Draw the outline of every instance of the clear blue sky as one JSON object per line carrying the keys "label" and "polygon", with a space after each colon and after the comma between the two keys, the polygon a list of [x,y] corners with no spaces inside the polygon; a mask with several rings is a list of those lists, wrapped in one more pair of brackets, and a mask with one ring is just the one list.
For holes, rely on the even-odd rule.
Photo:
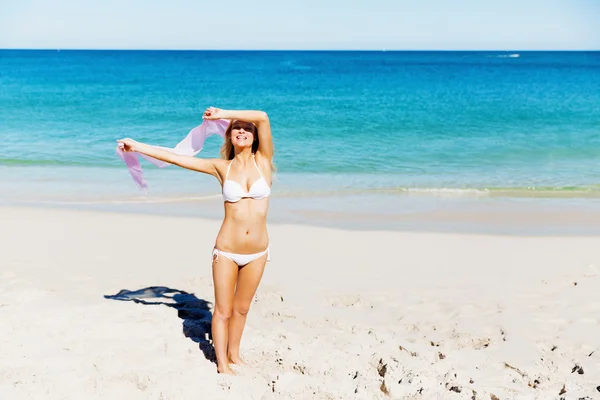
{"label": "clear blue sky", "polygon": [[175,49],[456,49],[499,49],[503,50],[544,49],[600,49],[600,0],[339,0],[170,0],[0,0],[0,48]]}

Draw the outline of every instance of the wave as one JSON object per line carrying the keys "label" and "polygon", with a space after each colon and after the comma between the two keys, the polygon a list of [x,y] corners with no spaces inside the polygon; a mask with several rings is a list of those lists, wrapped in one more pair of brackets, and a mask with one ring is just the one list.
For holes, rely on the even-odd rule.
{"label": "wave", "polygon": [[8,158],[0,158],[0,166],[17,167],[44,167],[48,166],[61,167],[93,167],[108,168],[122,166],[122,164],[118,164],[119,160],[111,162],[110,161],[104,162],[95,160],[90,157],[90,161],[65,160],[63,159],[30,159]]}
{"label": "wave", "polygon": [[600,198],[600,186],[591,185],[578,187],[574,186],[540,187],[501,187],[479,188],[401,188],[397,191],[412,194],[427,194],[437,196],[476,197],[500,197],[523,198],[578,198],[583,197]]}
{"label": "wave", "polygon": [[221,197],[220,193],[215,195],[199,196],[187,196],[171,197],[151,198],[147,197],[141,198],[119,199],[72,200],[59,200],[33,199],[25,200],[21,199],[14,202],[21,204],[43,205],[64,206],[79,206],[110,205],[122,205],[157,204],[180,203],[186,202],[207,201]]}
{"label": "wave", "polygon": [[513,53],[512,54],[508,54],[490,55],[486,57],[493,58],[520,58],[520,54],[518,53]]}
{"label": "wave", "polygon": [[32,160],[28,159],[6,158],[0,158],[0,165],[15,166],[77,166],[72,161],[50,160]]}
{"label": "wave", "polygon": [[395,195],[469,198],[492,197],[521,198],[600,198],[600,185],[589,185],[585,186],[527,187],[497,187],[475,188],[433,187],[399,187],[377,188],[349,188],[297,191],[284,189],[277,192],[277,196],[290,198],[299,197],[319,197],[377,195]]}
{"label": "wave", "polygon": [[[300,201],[304,204],[308,202],[328,199],[342,202],[353,199],[367,203],[383,196],[392,199],[396,196],[405,196],[425,199],[430,198],[464,200],[493,199],[544,199],[571,200],[586,199],[593,200],[600,199],[600,185],[593,187],[565,187],[521,188],[517,187],[505,188],[458,188],[444,187],[436,188],[420,187],[411,187],[360,189],[287,190],[283,188],[276,190],[276,196],[279,202]],[[151,194],[144,196],[125,196],[116,194],[112,198],[110,193],[105,192],[99,196],[89,195],[84,198],[72,198],[69,194],[55,195],[50,198],[43,198],[39,193],[21,196],[17,198],[0,198],[0,204],[40,206],[75,207],[121,207],[150,205],[173,207],[180,207],[186,204],[192,205],[200,202],[221,201],[221,194],[217,193],[198,196],[186,194],[168,196],[160,195],[155,197]]]}

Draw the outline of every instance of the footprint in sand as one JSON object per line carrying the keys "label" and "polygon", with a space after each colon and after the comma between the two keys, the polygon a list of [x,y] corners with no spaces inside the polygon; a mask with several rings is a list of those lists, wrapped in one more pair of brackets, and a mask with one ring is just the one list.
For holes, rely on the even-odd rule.
{"label": "footprint in sand", "polygon": [[471,342],[472,348],[476,350],[481,350],[487,348],[491,343],[491,339],[489,338],[475,338],[471,340]]}
{"label": "footprint in sand", "polygon": [[256,294],[254,300],[255,303],[277,303],[284,302],[284,298],[282,294],[276,290],[270,289],[265,289],[263,290],[259,290]]}
{"label": "footprint in sand", "polygon": [[361,302],[361,298],[359,294],[347,294],[345,295],[341,295],[334,297],[329,298],[331,306],[336,307],[351,307],[356,305]]}
{"label": "footprint in sand", "polygon": [[492,342],[492,339],[488,337],[482,337],[484,338],[477,337],[473,337],[468,334],[455,333],[451,337],[456,340],[459,348],[470,348],[476,350],[482,350],[488,348]]}
{"label": "footprint in sand", "polygon": [[296,362],[292,367],[293,370],[303,375],[308,374],[306,375],[310,375],[310,373],[308,373],[306,366],[303,365]]}

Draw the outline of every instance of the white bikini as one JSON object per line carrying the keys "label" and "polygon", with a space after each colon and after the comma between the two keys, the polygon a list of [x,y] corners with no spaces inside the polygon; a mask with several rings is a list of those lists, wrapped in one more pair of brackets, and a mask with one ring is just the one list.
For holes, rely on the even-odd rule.
{"label": "white bikini", "polygon": [[[260,200],[269,197],[271,193],[271,189],[262,174],[257,164],[253,154],[253,161],[261,177],[255,181],[251,186],[248,192],[245,191],[241,184],[228,179],[229,171],[233,160],[229,163],[226,174],[225,180],[223,184],[222,194],[225,202],[235,203],[244,198],[251,198],[256,200]],[[214,248],[213,252],[213,256],[216,260],[220,254],[234,261],[237,265],[241,267],[267,254],[267,261],[270,261],[269,246],[267,249],[261,252],[252,254],[240,254],[225,252]]]}
{"label": "white bikini", "polygon": [[226,174],[226,177],[223,186],[222,193],[224,201],[233,203],[237,202],[243,198],[251,198],[259,200],[270,196],[271,190],[256,163],[254,155],[253,155],[252,159],[261,177],[253,183],[248,192],[245,192],[243,187],[237,182],[227,179],[233,159],[229,164]]}

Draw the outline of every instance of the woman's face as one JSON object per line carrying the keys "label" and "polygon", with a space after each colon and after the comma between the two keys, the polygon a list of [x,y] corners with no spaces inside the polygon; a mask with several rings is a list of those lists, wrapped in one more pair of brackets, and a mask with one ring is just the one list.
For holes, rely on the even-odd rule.
{"label": "woman's face", "polygon": [[235,121],[232,123],[231,136],[231,141],[234,147],[242,148],[247,147],[251,147],[254,141],[256,130],[255,126],[251,123],[243,121]]}

